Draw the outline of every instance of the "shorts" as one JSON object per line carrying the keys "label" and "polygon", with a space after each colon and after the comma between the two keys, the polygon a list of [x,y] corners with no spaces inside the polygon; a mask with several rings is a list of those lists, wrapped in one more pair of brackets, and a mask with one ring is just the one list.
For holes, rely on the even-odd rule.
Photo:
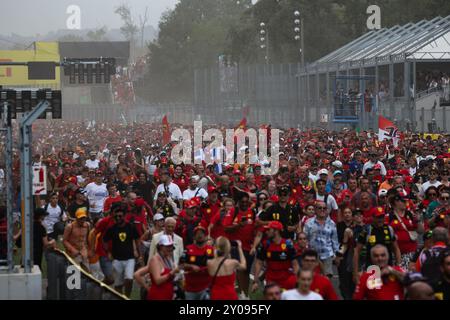
{"label": "shorts", "polygon": [[134,278],[135,259],[130,259],[128,260],[113,260],[112,262],[114,273],[115,279],[114,286],[116,287],[121,286],[124,284],[124,280],[133,280]]}
{"label": "shorts", "polygon": [[100,256],[99,259],[101,270],[104,276],[107,278],[113,279],[113,267],[112,262],[108,257],[104,256]]}
{"label": "shorts", "polygon": [[209,291],[209,289],[206,289],[199,292],[190,292],[186,291],[185,294],[185,299],[188,300],[210,300]]}
{"label": "shorts", "polygon": [[321,260],[321,261],[323,265],[323,271],[326,276],[331,276],[334,274],[333,269],[333,262],[334,258],[332,257],[328,257],[330,258],[322,259]]}

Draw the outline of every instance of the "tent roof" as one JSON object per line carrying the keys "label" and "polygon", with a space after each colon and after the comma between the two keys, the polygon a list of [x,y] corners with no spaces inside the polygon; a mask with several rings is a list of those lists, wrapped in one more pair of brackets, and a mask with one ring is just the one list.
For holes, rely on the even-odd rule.
{"label": "tent roof", "polygon": [[357,39],[316,61],[313,66],[318,67],[325,64],[375,64],[376,60],[384,60],[392,58],[396,59],[437,60],[450,59],[450,15],[444,18],[438,17],[431,20],[423,20],[416,23],[411,23],[401,26],[397,25],[393,27],[368,32]]}

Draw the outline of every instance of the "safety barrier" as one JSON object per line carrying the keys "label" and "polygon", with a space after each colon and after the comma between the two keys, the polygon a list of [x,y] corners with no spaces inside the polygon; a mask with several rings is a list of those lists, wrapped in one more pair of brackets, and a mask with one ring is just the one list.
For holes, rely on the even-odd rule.
{"label": "safety barrier", "polygon": [[107,285],[93,277],[92,275],[85,271],[76,263],[63,251],[57,249],[47,252],[47,275],[48,279],[47,294],[47,300],[128,300],[128,298],[122,295]]}

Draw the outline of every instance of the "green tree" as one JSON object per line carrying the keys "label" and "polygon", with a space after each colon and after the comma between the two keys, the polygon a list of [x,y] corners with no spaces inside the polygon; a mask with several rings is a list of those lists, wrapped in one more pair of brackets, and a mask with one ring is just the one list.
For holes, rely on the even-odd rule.
{"label": "green tree", "polygon": [[105,26],[102,27],[95,30],[90,30],[86,35],[89,40],[94,41],[103,41],[107,40],[105,37],[105,36],[107,32],[107,27]]}

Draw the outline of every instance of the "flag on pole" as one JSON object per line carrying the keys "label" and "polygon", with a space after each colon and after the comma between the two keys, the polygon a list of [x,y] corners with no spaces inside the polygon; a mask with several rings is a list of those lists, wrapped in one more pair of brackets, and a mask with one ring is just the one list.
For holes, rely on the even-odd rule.
{"label": "flag on pole", "polygon": [[398,129],[394,124],[393,122],[387,119],[380,115],[378,120],[379,126],[378,140],[381,141],[379,142],[386,140],[392,140],[394,146],[397,147],[398,145],[399,140],[400,136]]}
{"label": "flag on pole", "polygon": [[246,117],[243,117],[240,123],[239,122],[239,126],[236,129],[236,130],[241,129],[245,131],[246,129],[247,124],[247,120]]}
{"label": "flag on pole", "polygon": [[168,120],[167,115],[165,115],[162,120],[163,130],[163,145],[170,143],[171,136],[170,131],[170,126]]}

